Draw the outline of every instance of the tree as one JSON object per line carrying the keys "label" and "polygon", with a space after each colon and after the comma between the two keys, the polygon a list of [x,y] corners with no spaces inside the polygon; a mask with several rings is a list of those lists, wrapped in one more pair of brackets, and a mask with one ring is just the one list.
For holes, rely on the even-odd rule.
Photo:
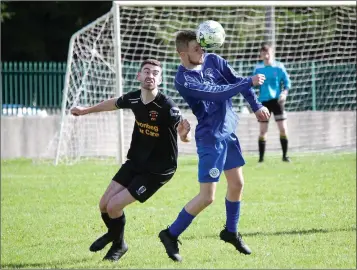
{"label": "tree", "polygon": [[7,6],[6,3],[2,2],[1,5],[1,22],[2,24],[5,20],[6,19],[11,19],[11,17],[15,14],[7,11],[5,10],[7,10]]}
{"label": "tree", "polygon": [[[33,2],[7,2],[4,8],[6,21],[2,23],[2,61],[66,61],[67,57],[69,40],[72,34],[97,18],[110,10],[113,2],[103,1],[90,1],[86,2],[72,1],[67,1],[63,2],[59,1],[53,2],[49,1],[39,2]],[[3,2],[1,7],[3,8]]]}

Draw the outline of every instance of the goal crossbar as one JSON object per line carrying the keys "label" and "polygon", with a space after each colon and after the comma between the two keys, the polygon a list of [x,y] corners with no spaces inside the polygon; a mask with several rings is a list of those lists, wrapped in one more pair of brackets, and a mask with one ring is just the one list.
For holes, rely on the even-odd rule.
{"label": "goal crossbar", "polygon": [[137,1],[113,1],[117,4],[121,6],[150,6],[155,7],[162,6],[186,6],[217,7],[227,7],[238,6],[242,7],[257,6],[278,6],[282,7],[305,6],[351,6],[356,5],[356,1]]}

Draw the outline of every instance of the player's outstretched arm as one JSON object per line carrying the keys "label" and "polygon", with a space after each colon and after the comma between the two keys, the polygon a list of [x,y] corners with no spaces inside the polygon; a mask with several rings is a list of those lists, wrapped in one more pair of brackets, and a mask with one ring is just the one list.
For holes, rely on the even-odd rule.
{"label": "player's outstretched arm", "polygon": [[197,80],[192,80],[188,81],[184,76],[175,80],[175,86],[182,96],[192,97],[196,99],[210,101],[223,101],[227,100],[240,93],[244,95],[252,92],[251,88],[255,85],[262,84],[265,79],[264,75],[259,74],[252,77],[244,78],[242,77],[240,81],[233,84],[221,85],[214,85],[201,83]]}
{"label": "player's outstretched arm", "polygon": [[187,119],[183,119],[185,120],[180,121],[179,125],[178,123],[177,130],[179,135],[182,142],[190,142],[191,140],[190,124]]}
{"label": "player's outstretched arm", "polygon": [[93,106],[89,107],[84,107],[78,106],[71,108],[72,109],[70,111],[72,115],[77,116],[84,115],[92,113],[107,111],[110,111],[118,109],[115,105],[118,99],[119,98],[113,98],[99,103]]}
{"label": "player's outstretched arm", "polygon": [[197,82],[180,81],[176,80],[175,83],[176,89],[184,96],[192,97],[196,99],[210,101],[224,101],[251,87],[252,86],[252,82],[251,78],[246,78],[240,82],[235,84],[221,85],[210,85]]}
{"label": "player's outstretched arm", "polygon": [[[256,94],[253,88],[251,88],[249,89],[241,92],[241,93],[245,99],[249,104],[254,113],[261,109],[262,108],[262,104],[259,102]],[[257,74],[251,77],[253,86],[259,86],[263,84],[265,80],[265,76],[262,74]]]}
{"label": "player's outstretched arm", "polygon": [[[252,83],[251,87],[247,88],[243,88],[240,92],[248,103],[254,112],[256,112],[261,109],[262,105],[257,99],[257,95],[256,94],[253,87],[260,87],[264,82],[266,78],[264,74],[258,74],[256,66],[253,71],[253,74],[250,78]],[[216,55],[217,63],[222,73],[226,79],[229,83],[234,84],[239,83],[247,79],[247,78],[239,76],[237,72],[229,65],[227,61],[220,56]]]}

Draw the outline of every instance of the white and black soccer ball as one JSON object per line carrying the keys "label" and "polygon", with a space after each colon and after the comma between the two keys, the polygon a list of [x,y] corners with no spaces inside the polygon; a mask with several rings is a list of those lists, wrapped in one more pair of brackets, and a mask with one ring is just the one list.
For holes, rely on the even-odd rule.
{"label": "white and black soccer ball", "polygon": [[222,46],[225,40],[226,35],[224,29],[220,23],[216,21],[212,20],[208,20],[201,23],[199,25],[196,31],[196,38],[201,47],[205,49],[209,49],[218,48]]}

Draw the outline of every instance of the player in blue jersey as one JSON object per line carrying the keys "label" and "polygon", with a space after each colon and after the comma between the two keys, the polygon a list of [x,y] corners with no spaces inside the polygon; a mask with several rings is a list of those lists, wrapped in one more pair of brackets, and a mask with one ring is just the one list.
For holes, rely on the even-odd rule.
{"label": "player in blue jersey", "polygon": [[176,47],[181,59],[181,64],[178,69],[175,79],[175,87],[188,104],[197,118],[198,122],[195,133],[196,145],[199,159],[198,170],[198,177],[200,188],[198,195],[188,202],[179,214],[176,220],[166,229],[159,232],[159,237],[164,246],[169,257],[175,261],[182,261],[178,247],[178,237],[191,223],[198,214],[214,201],[216,186],[222,172],[226,175],[228,186],[225,200],[226,210],[226,224],[219,237],[224,241],[231,243],[238,251],[244,254],[250,254],[252,250],[243,242],[241,234],[237,232],[244,181],[241,167],[246,163],[243,159],[239,142],[235,132],[237,126],[238,118],[232,107],[232,98],[240,92],[248,102],[259,120],[264,121],[269,118],[269,111],[257,99],[252,87],[264,83],[264,75],[258,75],[248,78],[239,77],[226,61],[218,55],[211,53],[205,53],[196,40],[196,35],[194,31],[180,31],[176,38]]}
{"label": "player in blue jersey", "polygon": [[[274,51],[272,47],[269,43],[263,43],[260,50],[260,56],[261,62],[257,64],[253,71],[253,75],[260,74],[264,74],[266,78],[265,82],[259,87],[259,100],[264,106],[268,108],[270,113],[273,113],[280,132],[280,139],[283,155],[282,160],[286,162],[290,162],[290,159],[287,155],[288,148],[287,125],[287,116],[284,107],[288,91],[291,87],[291,82],[288,74],[284,66],[281,62],[274,60]],[[259,119],[260,125],[260,132],[258,141],[259,149],[259,162],[263,162],[264,160],[265,147],[268,128],[268,120],[263,121]]]}

